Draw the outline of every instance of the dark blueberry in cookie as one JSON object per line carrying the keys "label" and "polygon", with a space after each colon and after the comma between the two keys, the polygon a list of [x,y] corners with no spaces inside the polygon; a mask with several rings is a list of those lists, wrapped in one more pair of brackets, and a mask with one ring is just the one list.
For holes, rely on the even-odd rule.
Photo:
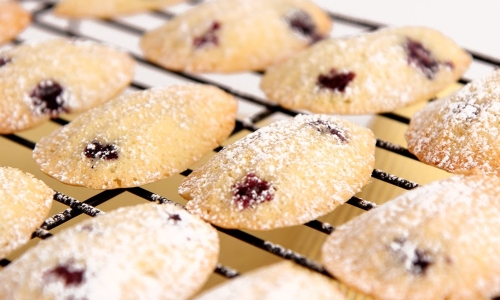
{"label": "dark blueberry in cookie", "polygon": [[57,117],[60,113],[69,112],[63,107],[64,103],[63,94],[64,89],[60,84],[53,80],[50,79],[41,81],[29,94],[33,102],[34,107],[36,112],[40,114],[47,114],[53,117]]}
{"label": "dark blueberry in cookie", "polygon": [[313,43],[324,38],[317,33],[317,29],[315,24],[313,20],[309,14],[302,10],[298,10],[286,17],[286,20],[291,29],[301,35],[311,40]]}
{"label": "dark blueberry in cookie", "polygon": [[179,215],[180,214],[169,214],[168,220],[172,220],[176,225],[177,223],[177,222],[182,220]]}
{"label": "dark blueberry in cookie", "polygon": [[213,21],[208,30],[202,35],[198,37],[197,37],[193,40],[193,44],[196,49],[207,46],[217,46],[219,42],[218,38],[217,33],[221,26],[221,24],[217,21]]}
{"label": "dark blueberry in cookie", "polygon": [[0,57],[0,67],[1,67],[10,62],[11,62],[11,59],[7,57]]}
{"label": "dark blueberry in cookie", "polygon": [[428,268],[432,265],[434,261],[432,255],[428,251],[417,248],[416,246],[409,242],[404,238],[398,238],[393,241],[390,246],[391,250],[395,252],[399,259],[399,261],[403,263],[407,271],[415,275],[425,275]]}
{"label": "dark blueberry in cookie", "polygon": [[308,123],[308,125],[313,127],[321,133],[326,133],[331,134],[337,137],[340,141],[344,143],[348,140],[346,135],[344,131],[340,128],[336,126],[335,125],[323,120],[319,120]]}
{"label": "dark blueberry in cookie", "polygon": [[81,284],[85,279],[85,271],[86,270],[74,267],[71,262],[67,263],[68,264],[59,265],[52,269],[45,272],[43,276],[45,281],[51,281],[60,280],[64,281],[65,286],[77,286]]}
{"label": "dark blueberry in cookie", "polygon": [[83,154],[88,158],[96,159],[113,160],[118,159],[118,148],[119,147],[114,144],[103,144],[98,141],[94,141],[86,145]]}
{"label": "dark blueberry in cookie", "polygon": [[425,74],[428,79],[433,79],[435,75],[439,69],[440,62],[434,58],[429,50],[427,49],[419,42],[409,38],[407,38],[405,48],[408,58],[408,63],[417,67]]}
{"label": "dark blueberry in cookie", "polygon": [[433,262],[431,255],[427,251],[418,249],[415,249],[413,260],[411,262],[411,272],[415,274],[421,275],[425,275],[427,269]]}
{"label": "dark blueberry in cookie", "polygon": [[335,91],[343,92],[347,86],[356,76],[354,72],[337,72],[337,69],[332,68],[329,73],[325,75],[321,74],[318,77],[317,81],[317,85],[321,88],[326,88]]}
{"label": "dark blueberry in cookie", "polygon": [[264,202],[273,200],[275,190],[270,183],[260,178],[253,173],[249,173],[243,178],[241,182],[234,185],[233,188],[233,200],[241,210],[250,207],[254,207],[254,206]]}

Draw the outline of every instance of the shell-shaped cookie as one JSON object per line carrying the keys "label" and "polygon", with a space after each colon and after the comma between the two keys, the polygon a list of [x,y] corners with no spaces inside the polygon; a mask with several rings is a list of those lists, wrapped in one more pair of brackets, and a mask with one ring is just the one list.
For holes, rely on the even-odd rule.
{"label": "shell-shaped cookie", "polygon": [[4,257],[12,251],[28,242],[33,231],[42,224],[50,209],[52,202],[54,191],[43,182],[33,177],[33,175],[11,167],[0,167],[0,258]]}
{"label": "shell-shaped cookie", "polygon": [[150,89],[121,96],[82,114],[73,121],[40,140],[33,151],[33,157],[43,172],[67,184],[90,187],[96,189],[110,189],[137,186],[159,180],[183,171],[205,154],[220,144],[231,132],[235,124],[237,101],[234,97],[213,86],[197,84],[189,84]]}
{"label": "shell-shaped cookie", "polygon": [[261,88],[270,100],[274,101],[287,108],[296,109],[305,109],[320,113],[361,114],[391,111],[417,101],[428,100],[441,90],[458,79],[467,70],[472,58],[455,43],[438,31],[424,27],[394,27],[344,38],[324,40],[284,62],[268,69],[262,79]]}
{"label": "shell-shaped cookie", "polygon": [[110,99],[120,93],[131,82],[134,72],[135,63],[129,55],[110,47],[89,41],[56,39],[40,42],[28,43],[0,52],[0,133],[8,133],[28,129],[62,113],[77,113],[98,105]]}
{"label": "shell-shaped cookie", "polygon": [[84,1],[78,0],[60,0],[54,8],[54,13],[60,16],[74,18],[81,18],[90,17],[107,18],[122,15],[132,14],[176,4],[186,0],[103,0],[88,0]]}
{"label": "shell-shaped cookie", "polygon": [[331,279],[323,275],[316,273],[289,261],[282,262],[259,268],[222,284],[210,290],[195,298],[195,300],[228,300],[237,299],[244,300],[261,299],[261,300],[270,299],[307,300],[311,299],[320,300],[341,300],[345,299],[338,289],[335,282]]}
{"label": "shell-shaped cookie", "polygon": [[31,15],[16,1],[0,1],[0,45],[8,41],[9,41],[15,37],[30,24],[31,20]]}
{"label": "shell-shaped cookie", "polygon": [[193,295],[204,283],[216,267],[219,250],[219,242],[216,230],[211,226],[183,209],[171,204],[161,204],[147,203],[135,206],[120,208],[107,214],[86,220],[73,227],[64,230],[49,239],[42,241],[0,272],[0,299],[7,299],[142,299],[186,299]]}
{"label": "shell-shaped cookie", "polygon": [[408,149],[423,162],[456,173],[465,173],[479,171],[489,173],[498,173],[500,169],[500,71],[496,71],[486,77],[470,82],[457,92],[446,98],[434,101],[416,113],[412,119],[405,135],[408,145]]}
{"label": "shell-shaped cookie", "polygon": [[328,34],[331,28],[331,20],[326,13],[309,0],[214,0],[201,5],[175,18],[164,25],[145,34],[141,40],[141,47],[146,58],[168,69],[197,72],[232,72],[252,70],[261,70],[290,56]]}
{"label": "shell-shaped cookie", "polygon": [[323,261],[326,268],[335,278],[361,292],[377,299],[497,299],[500,294],[500,243],[500,204],[498,197],[500,190],[500,178],[492,176],[478,175],[467,176],[459,175],[408,191],[399,197],[364,214],[337,228],[327,239],[323,247]]}
{"label": "shell-shaped cookie", "polygon": [[238,228],[264,230],[302,224],[331,211],[349,199],[369,182],[374,163],[375,139],[372,132],[368,129],[345,120],[325,115],[300,115],[293,118],[273,123],[226,147],[204,165],[191,173],[182,183],[178,190],[181,196],[188,200],[187,209],[215,225],[227,228]]}

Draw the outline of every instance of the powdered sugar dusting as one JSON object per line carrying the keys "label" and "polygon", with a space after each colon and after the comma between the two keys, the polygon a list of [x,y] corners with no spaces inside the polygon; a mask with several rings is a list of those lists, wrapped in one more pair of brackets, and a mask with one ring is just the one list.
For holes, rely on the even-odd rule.
{"label": "powdered sugar dusting", "polygon": [[[187,203],[187,209],[222,227],[268,229],[304,223],[328,212],[344,202],[361,189],[369,180],[373,167],[375,140],[370,130],[333,116],[321,115],[299,115],[294,118],[276,122],[260,129],[224,149],[203,166],[189,175],[180,186],[179,193],[187,199],[193,199]],[[252,174],[273,187],[272,200],[260,202],[250,208],[242,209],[233,203],[234,186],[240,184],[245,176]],[[318,130],[319,123],[322,127],[326,130]]]}
{"label": "powdered sugar dusting", "polygon": [[377,298],[390,299],[480,299],[491,298],[499,293],[500,275],[500,252],[496,246],[500,243],[500,207],[496,198],[500,190],[500,179],[493,176],[479,175],[465,176],[461,175],[438,181],[412,190],[391,201],[368,212],[337,228],[327,240],[323,248],[324,264],[330,273],[352,287]]}
{"label": "powdered sugar dusting", "polygon": [[29,241],[31,234],[37,227],[41,225],[48,213],[52,203],[53,190],[32,175],[17,169],[8,167],[0,167],[0,210],[2,213],[0,215],[0,258],[3,258],[15,249]]}
{"label": "powdered sugar dusting", "polygon": [[17,294],[34,298],[45,297],[53,299],[150,299],[186,299],[198,290],[216,266],[219,248],[217,234],[214,228],[182,209],[170,204],[158,204],[149,203],[131,207],[122,208],[85,221],[42,242],[30,250],[0,273],[1,286],[0,294],[7,294],[15,298]]}
{"label": "powdered sugar dusting", "polygon": [[[275,63],[283,60],[308,46],[313,41],[323,36],[327,36],[330,30],[332,22],[326,13],[319,7],[310,1],[298,0],[254,0],[250,1],[242,0],[220,0],[203,3],[174,18],[162,26],[146,33],[141,40],[141,48],[147,58],[169,69],[193,72],[229,72],[255,70],[262,70]],[[292,26],[289,19],[300,10],[302,17]]]}
{"label": "powdered sugar dusting", "polygon": [[336,300],[345,299],[338,290],[334,281],[324,276],[306,269],[298,266],[290,262],[286,261],[259,268],[230,281],[220,285],[206,292],[195,299],[199,300],[218,299],[323,299],[332,299]]}
{"label": "powdered sugar dusting", "polygon": [[[11,61],[0,68],[0,88],[3,92],[0,104],[0,132],[9,133],[33,127],[64,112],[72,113],[85,111],[106,101],[118,94],[131,82],[134,71],[135,62],[129,55],[114,48],[89,41],[57,39],[40,42],[28,42],[12,48],[0,51],[0,56]],[[54,86],[55,82],[62,90],[52,105],[58,104],[57,110],[48,110],[46,103],[37,97],[35,91],[37,87],[46,86]]]}
{"label": "powdered sugar dusting", "polygon": [[471,171],[477,169],[490,173],[496,173],[500,167],[500,126],[500,71],[496,71],[489,76],[474,81],[466,85],[462,89],[448,97],[434,102],[425,107],[413,117],[406,135],[409,150],[421,160],[452,172],[458,172]]}
{"label": "powdered sugar dusting", "polygon": [[[100,189],[109,189],[136,186],[158,180],[183,171],[205,154],[217,146],[229,135],[234,127],[237,104],[236,99],[216,87],[198,84],[190,84],[156,88],[124,95],[84,113],[67,125],[40,140],[33,151],[33,157],[44,172],[66,183]],[[92,144],[100,145],[99,148],[110,150],[106,156],[96,154],[103,151],[92,151]]]}
{"label": "powdered sugar dusting", "polygon": [[[464,73],[471,61],[470,56],[451,40],[433,29],[422,27],[402,27],[398,28],[387,28],[376,31],[338,39],[332,39],[321,41],[284,62],[270,67],[262,79],[261,87],[271,101],[275,101],[288,108],[309,110],[313,112],[324,113],[358,114],[393,111],[395,109],[418,101],[427,100],[456,80]],[[431,79],[409,62],[405,48],[408,38],[423,44],[432,52],[432,56],[441,61],[452,61],[455,68],[452,69],[441,64],[437,64]],[[331,84],[331,88],[325,88],[326,83]]]}

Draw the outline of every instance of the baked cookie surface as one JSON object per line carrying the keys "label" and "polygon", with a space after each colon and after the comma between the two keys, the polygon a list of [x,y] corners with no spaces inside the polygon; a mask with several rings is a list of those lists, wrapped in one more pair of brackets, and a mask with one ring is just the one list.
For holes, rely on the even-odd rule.
{"label": "baked cookie surface", "polygon": [[31,15],[16,1],[0,1],[0,45],[8,41],[9,41],[15,37],[30,24],[31,20]]}
{"label": "baked cookie surface", "polygon": [[272,64],[287,58],[316,41],[328,35],[331,28],[331,20],[326,13],[309,0],[215,0],[200,5],[183,14],[176,17],[164,25],[145,34],[141,40],[140,44],[146,58],[168,69],[181,71],[202,72],[233,72],[255,70],[262,70]]}
{"label": "baked cookie surface", "polygon": [[374,163],[375,139],[370,130],[345,120],[325,115],[300,115],[294,118],[277,122],[265,127],[226,147],[205,164],[186,177],[179,188],[180,195],[188,200],[187,209],[215,225],[227,228],[238,228],[264,230],[302,224],[331,211],[349,199],[369,182]]}
{"label": "baked cookie surface", "polygon": [[186,84],[150,89],[121,96],[82,114],[70,123],[41,139],[37,144],[33,152],[33,157],[43,172],[67,184],[99,189],[110,189],[137,186],[159,180],[181,172],[218,145],[230,134],[235,125],[237,101],[234,97],[213,86],[197,84]]}
{"label": "baked cookie surface", "polygon": [[408,145],[408,150],[417,156],[422,162],[433,165],[453,173],[466,173],[479,171],[489,173],[499,173],[500,167],[500,71],[496,71],[486,77],[470,82],[457,92],[446,98],[434,101],[416,113],[412,118],[405,135]]}
{"label": "baked cookie surface", "polygon": [[380,299],[497,299],[500,294],[500,227],[498,194],[500,193],[500,178],[491,176],[479,175],[468,176],[457,175],[407,192],[399,197],[368,212],[336,228],[326,241],[322,251],[325,268],[336,278],[347,285],[365,294]]}
{"label": "baked cookie surface", "polygon": [[216,230],[211,226],[183,209],[171,204],[162,204],[147,203],[138,206],[120,208],[101,216],[86,220],[57,234],[49,239],[42,241],[0,272],[0,298],[5,299],[153,299],[187,299],[199,289],[215,268],[218,258],[219,242]]}
{"label": "baked cookie surface", "polygon": [[0,258],[3,258],[14,250],[28,242],[33,231],[42,224],[48,213],[51,207],[54,191],[50,188],[42,181],[37,179],[32,175],[15,168],[7,167],[0,167]]}
{"label": "baked cookie surface", "polygon": [[262,79],[260,86],[270,100],[278,103],[284,107],[294,109],[304,109],[319,113],[362,114],[388,112],[415,102],[427,100],[456,80],[465,72],[471,61],[471,57],[451,40],[438,31],[424,27],[397,27],[382,29],[374,32],[361,34],[345,38],[332,39],[321,41],[311,47],[289,59],[268,69]]}
{"label": "baked cookie surface", "polygon": [[230,300],[231,299],[287,299],[304,300],[315,299],[319,300],[324,299],[341,300],[345,299],[338,289],[333,280],[323,275],[316,273],[289,261],[284,261],[275,264],[259,268],[222,284],[210,290],[195,298],[195,300],[224,299]]}
{"label": "baked cookie surface", "polygon": [[74,18],[84,18],[89,17],[108,18],[116,16],[131,14],[137,13],[183,2],[186,0],[103,0],[87,0],[82,2],[81,0],[60,0],[54,8],[54,13],[60,16]]}
{"label": "baked cookie surface", "polygon": [[0,52],[0,133],[5,134],[28,129],[62,113],[78,113],[105,102],[120,93],[131,81],[134,73],[135,63],[129,55],[108,46],[89,41],[56,39],[40,42],[26,43]]}

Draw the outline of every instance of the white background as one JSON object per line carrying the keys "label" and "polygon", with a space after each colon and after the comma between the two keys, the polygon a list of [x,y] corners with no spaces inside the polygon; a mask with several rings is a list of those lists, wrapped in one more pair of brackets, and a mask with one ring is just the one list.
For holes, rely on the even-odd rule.
{"label": "white background", "polygon": [[314,0],[314,2],[330,11],[370,20],[389,25],[424,25],[432,27],[441,31],[465,48],[486,54],[500,60],[500,1],[494,0],[457,1],[439,0],[404,1],[386,0],[371,1],[353,0],[335,1],[329,0]]}

